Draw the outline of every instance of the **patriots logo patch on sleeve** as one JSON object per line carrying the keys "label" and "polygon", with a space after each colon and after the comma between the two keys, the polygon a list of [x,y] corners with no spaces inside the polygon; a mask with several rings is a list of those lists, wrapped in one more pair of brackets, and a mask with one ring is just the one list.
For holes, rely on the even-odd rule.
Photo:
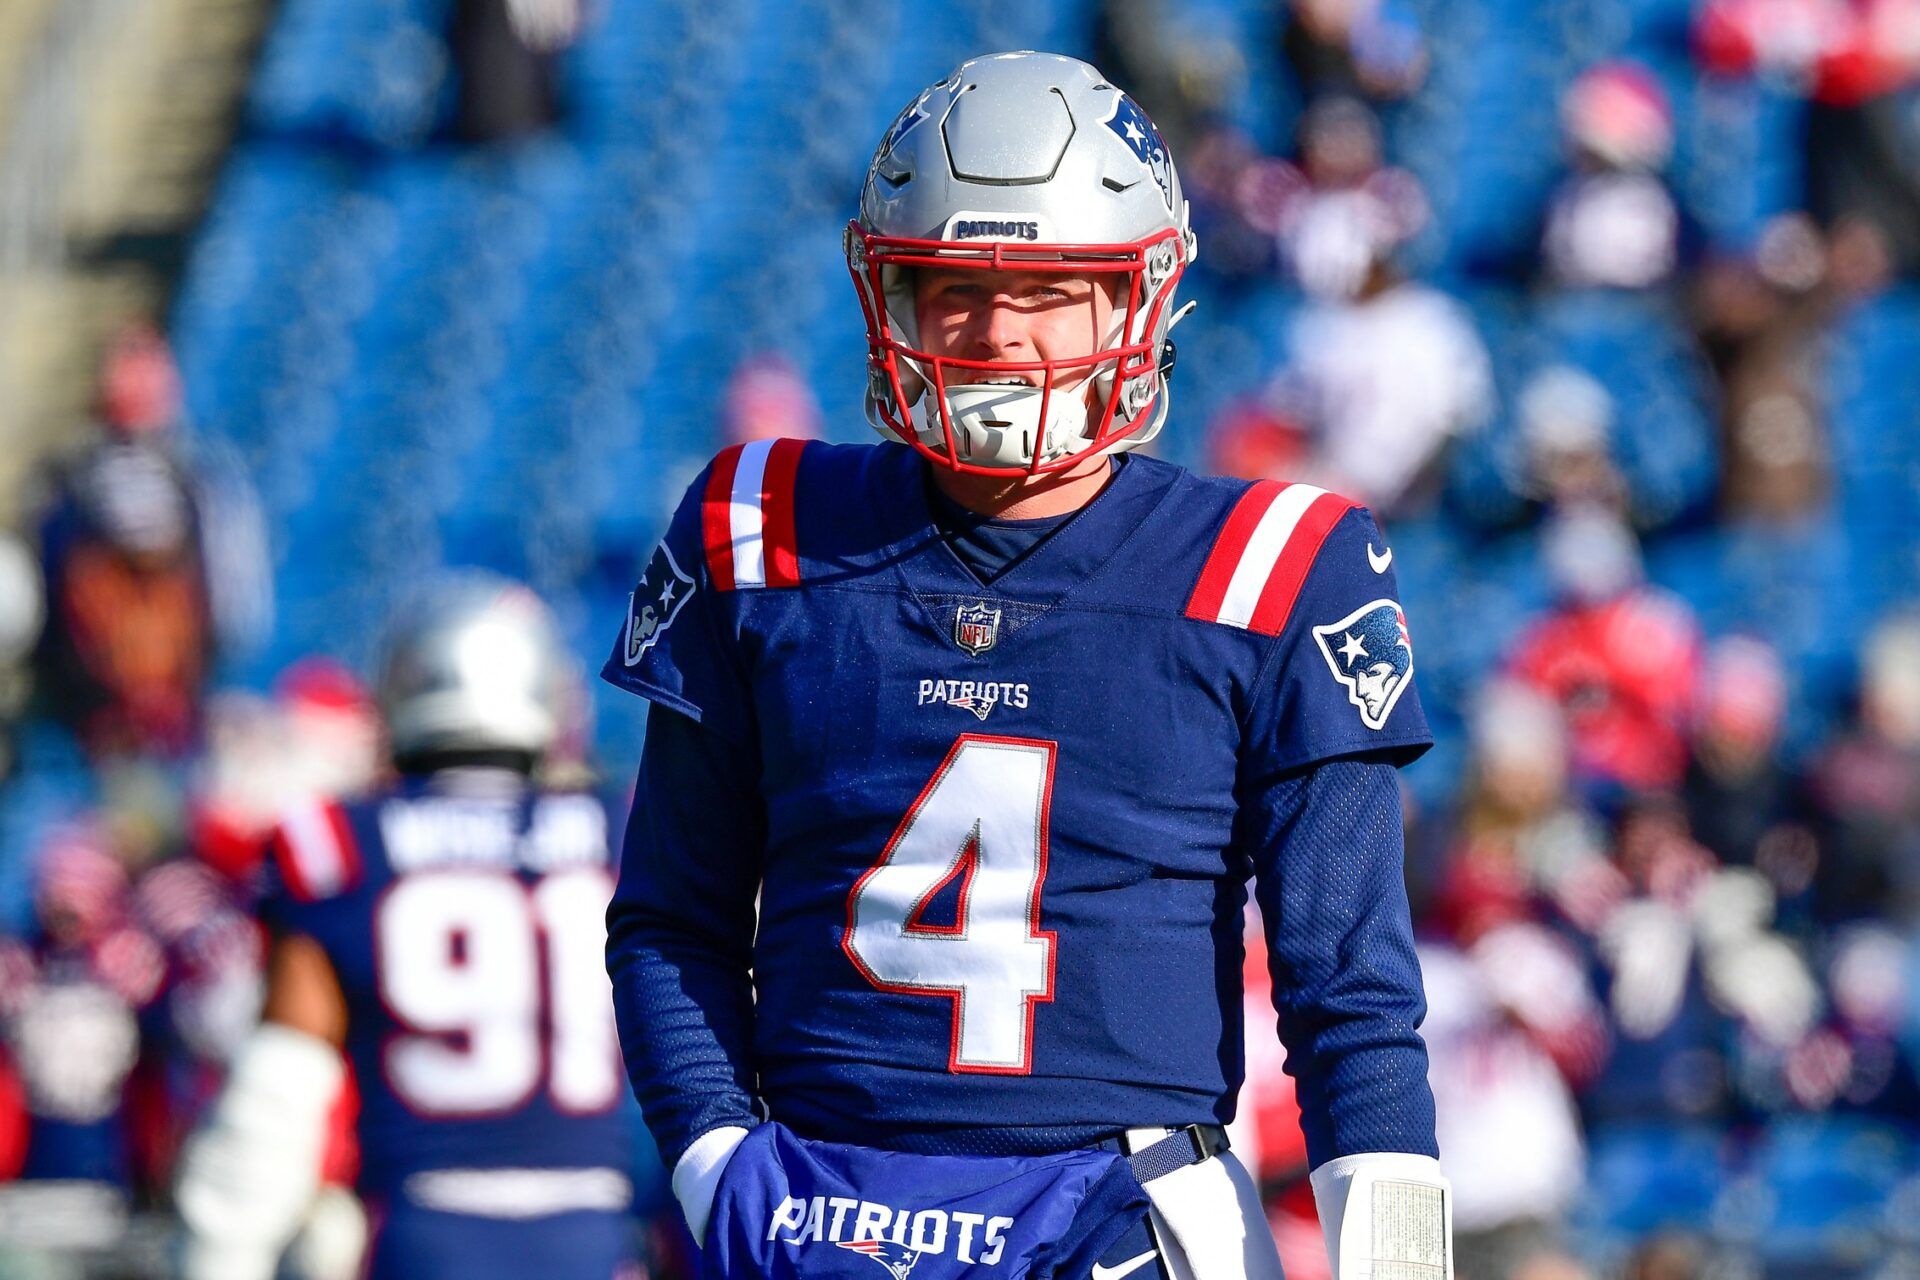
{"label": "patriots logo patch on sleeve", "polygon": [[694,581],[680,569],[664,539],[650,559],[640,582],[630,599],[624,660],[626,666],[635,666],[667,630],[696,589]]}
{"label": "patriots logo patch on sleeve", "polygon": [[1312,628],[1313,635],[1335,678],[1346,688],[1348,699],[1357,709],[1364,724],[1371,730],[1382,730],[1397,701],[1410,682],[1413,670],[1413,654],[1403,612],[1396,601],[1382,599],[1370,602],[1337,622]]}

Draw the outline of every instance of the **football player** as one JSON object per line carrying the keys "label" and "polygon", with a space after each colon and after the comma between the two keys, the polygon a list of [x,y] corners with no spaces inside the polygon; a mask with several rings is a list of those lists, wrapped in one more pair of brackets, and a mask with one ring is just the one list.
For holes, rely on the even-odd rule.
{"label": "football player", "polygon": [[369,1277],[545,1277],[610,1280],[630,1256],[629,1124],[601,945],[612,882],[606,812],[591,795],[538,789],[529,779],[558,736],[568,668],[548,610],[526,589],[478,574],[439,582],[403,613],[387,639],[377,692],[400,782],[381,794],[343,805],[317,802],[285,817],[273,841],[272,886],[262,914],[274,935],[263,1023],[237,1057],[224,1091],[183,1156],[176,1201],[185,1225],[181,1270],[191,1280],[268,1278],[316,1186],[328,1112],[350,1068],[359,1090],[360,1185],[371,1223]]}
{"label": "football player", "polygon": [[[711,1258],[759,1245],[708,1223],[791,1145],[783,1138],[888,1152],[895,1182],[915,1176],[897,1157],[1048,1157],[1085,1148],[1125,1151],[1153,1203],[1090,1267],[1095,1280],[1278,1277],[1272,1239],[1251,1181],[1221,1139],[1242,1076],[1241,911],[1251,878],[1268,927],[1279,1031],[1296,1084],[1323,1227],[1337,1276],[1448,1274],[1447,1188],[1437,1165],[1395,771],[1430,745],[1387,545],[1365,509],[1311,485],[1205,479],[1137,452],[1166,422],[1176,288],[1196,249],[1172,158],[1140,106],[1084,62],[1030,51],[973,59],[924,91],[893,122],[873,158],[844,249],[868,327],[869,418],[887,442],[858,447],[774,440],[725,449],[692,486],[646,569],[604,676],[653,703],[607,951],[627,1063],[691,1227]],[[898,1277],[932,1254],[968,1263],[973,1215],[904,1184],[889,1201],[774,1196],[765,1241],[811,1252],[776,1275],[871,1255]]]}

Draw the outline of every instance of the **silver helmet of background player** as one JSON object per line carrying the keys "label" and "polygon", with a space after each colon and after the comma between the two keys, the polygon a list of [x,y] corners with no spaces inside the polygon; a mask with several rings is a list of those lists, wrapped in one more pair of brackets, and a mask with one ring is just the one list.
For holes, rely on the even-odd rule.
{"label": "silver helmet of background player", "polygon": [[[1139,106],[1085,62],[1046,53],[1018,52],[971,59],[919,95],[893,122],[869,166],[857,219],[847,228],[846,251],[868,324],[870,357],[867,411],[875,428],[963,471],[1050,471],[1088,453],[1144,445],[1162,428],[1168,410],[1169,330],[1178,319],[1173,300],[1180,275],[1197,251],[1179,179],[1160,136]],[[935,357],[921,348],[912,295],[912,267],[935,266],[1091,270],[1119,280],[1113,326],[1094,369],[1092,398],[987,380],[985,371]]]}
{"label": "silver helmet of background player", "polygon": [[530,589],[488,573],[466,570],[434,581],[400,607],[384,638],[375,690],[396,759],[471,753],[515,753],[538,759],[553,746],[561,730],[571,666],[551,613]]}

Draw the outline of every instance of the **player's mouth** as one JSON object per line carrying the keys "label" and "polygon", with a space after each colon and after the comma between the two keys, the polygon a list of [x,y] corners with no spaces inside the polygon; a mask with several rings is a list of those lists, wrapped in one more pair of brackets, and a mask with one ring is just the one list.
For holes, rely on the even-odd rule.
{"label": "player's mouth", "polygon": [[1001,385],[1019,387],[1039,387],[1041,382],[1038,374],[1007,374],[1003,375],[977,375],[969,378],[966,385],[983,386]]}

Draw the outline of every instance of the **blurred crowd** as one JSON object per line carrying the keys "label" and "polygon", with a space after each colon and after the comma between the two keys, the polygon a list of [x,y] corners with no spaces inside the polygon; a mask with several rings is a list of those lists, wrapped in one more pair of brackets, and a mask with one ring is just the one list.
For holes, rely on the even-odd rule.
{"label": "blurred crowd", "polygon": [[[1728,630],[1654,570],[1671,549],[1746,530],[1791,530],[1845,518],[1825,366],[1835,325],[1920,276],[1920,6],[1908,0],[1704,0],[1685,34],[1697,85],[1763,77],[1802,101],[1799,199],[1738,243],[1709,233],[1676,187],[1674,83],[1628,58],[1596,60],[1570,77],[1557,109],[1561,174],[1513,233],[1460,241],[1397,146],[1436,67],[1421,14],[1392,0],[1299,0],[1272,34],[1298,99],[1292,146],[1269,155],[1221,109],[1243,51],[1167,37],[1159,4],[1109,0],[1090,54],[1146,104],[1183,164],[1202,250],[1194,286],[1216,301],[1281,285],[1285,340],[1259,391],[1187,426],[1220,472],[1312,480],[1369,502],[1401,555],[1409,589],[1443,601],[1484,551],[1533,584],[1510,617],[1409,613],[1443,748],[1410,775],[1408,869],[1429,992],[1428,1037],[1463,1280],[1629,1275],[1920,1275],[1920,577],[1911,498],[1877,578],[1897,584],[1830,639],[1844,695],[1812,706],[1798,618]],[[0,1274],[152,1273],[138,1225],[165,1204],[172,1158],[258,1010],[263,940],[252,914],[253,873],[275,815],[296,798],[360,790],[382,770],[381,726],[355,673],[325,658],[296,662],[265,692],[222,688],[217,674],[274,624],[269,534],[244,469],[182,423],[180,383],[161,331],[136,325],[106,355],[92,433],[46,471],[27,533],[0,546]],[[466,79],[510,88],[460,98],[453,133],[463,146],[550,127],[560,109],[555,57],[590,12],[567,1],[460,6],[450,38]],[[1258,1166],[1293,1280],[1326,1274],[1254,931],[1249,968],[1249,1086],[1235,1144]],[[737,368],[712,439],[862,432],[824,417],[805,376],[774,351]],[[1890,430],[1914,436],[1916,404]]]}
{"label": "blurred crowd", "polygon": [[[1369,501],[1396,543],[1442,542],[1461,558],[1400,570],[1411,591],[1441,598],[1476,574],[1475,549],[1520,562],[1532,606],[1515,620],[1459,616],[1498,635],[1461,687],[1450,785],[1409,797],[1409,875],[1431,1010],[1426,1026],[1462,1276],[1920,1275],[1913,1210],[1920,1177],[1920,571],[1911,479],[1895,536],[1870,548],[1900,588],[1848,621],[1840,696],[1827,699],[1776,641],[1793,617],[1715,630],[1685,595],[1657,584],[1648,560],[1679,544],[1846,523],[1848,497],[1834,475],[1824,360],[1838,319],[1914,282],[1920,207],[1920,5],[1709,0],[1692,14],[1693,85],[1762,75],[1804,97],[1804,190],[1744,244],[1714,238],[1688,214],[1672,175],[1676,113],[1660,77],[1630,58],[1598,61],[1570,77],[1558,108],[1562,171],[1522,234],[1434,254],[1434,210],[1418,178],[1392,160],[1393,127],[1428,68],[1419,22],[1391,0],[1301,0],[1280,43],[1301,95],[1293,152],[1269,156],[1209,108],[1239,65],[1231,51],[1189,49],[1185,62],[1150,65],[1166,44],[1116,41],[1116,78],[1158,89],[1195,197],[1204,271],[1226,290],[1282,277],[1293,295],[1281,358],[1259,394],[1228,406],[1208,429],[1212,467],[1251,477],[1305,478]],[[1290,1276],[1325,1275],[1288,1084],[1257,1031],[1268,1023],[1256,963],[1249,969],[1250,1082],[1241,1145],[1258,1151]],[[1440,658],[1476,641],[1427,631],[1409,607],[1417,652]],[[1898,456],[1920,410],[1909,398],[1878,449]],[[1518,320],[1494,336],[1479,321],[1503,312]],[[1790,719],[1819,727],[1793,741]]]}

